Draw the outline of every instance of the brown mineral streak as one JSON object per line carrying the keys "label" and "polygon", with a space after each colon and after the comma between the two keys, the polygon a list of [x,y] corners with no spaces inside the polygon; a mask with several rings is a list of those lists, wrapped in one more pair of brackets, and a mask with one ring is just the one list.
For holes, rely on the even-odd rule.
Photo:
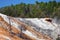
{"label": "brown mineral streak", "polygon": [[[28,39],[29,37],[29,40],[36,40],[32,38],[31,39],[28,35],[24,34],[21,34],[21,31],[12,26],[11,27],[12,31],[16,34],[19,34],[19,32],[22,36],[27,38]],[[2,24],[4,24],[0,26],[4,26],[5,26],[6,29],[4,30],[6,30],[10,29],[10,28],[9,24],[5,21],[4,20],[1,16],[0,19],[0,21],[2,21]],[[8,29],[7,28],[8,26]],[[3,33],[2,32],[2,34],[3,34]],[[6,34],[7,36],[7,33]],[[1,22],[0,22],[0,23],[1,23]],[[3,28],[4,28],[4,27],[3,27]]]}
{"label": "brown mineral streak", "polygon": [[[35,38],[21,32],[21,29],[19,30],[10,24],[9,24],[0,16],[0,23],[2,24],[0,25],[0,40],[5,40],[5,38],[3,36],[6,36],[12,40],[36,40]],[[14,22],[21,26],[23,28],[26,30],[30,31],[31,33],[33,33],[34,35],[37,36],[37,38],[39,38],[39,39],[52,40],[49,36],[46,35],[43,35],[43,34],[34,30],[33,28],[31,28],[31,27],[25,24],[26,24],[16,19],[14,17],[10,17],[8,16],[10,19],[12,19]],[[17,34],[18,34],[23,37],[18,37]],[[14,34],[11,34],[11,32],[10,31],[12,31]],[[2,36],[2,35],[4,35]]]}
{"label": "brown mineral streak", "polygon": [[11,18],[16,22],[22,26],[22,27],[36,35],[37,37],[41,39],[52,40],[49,36],[45,35],[43,35],[43,34],[36,31],[29,26],[22,22],[21,22],[18,20],[12,17],[9,18]]}

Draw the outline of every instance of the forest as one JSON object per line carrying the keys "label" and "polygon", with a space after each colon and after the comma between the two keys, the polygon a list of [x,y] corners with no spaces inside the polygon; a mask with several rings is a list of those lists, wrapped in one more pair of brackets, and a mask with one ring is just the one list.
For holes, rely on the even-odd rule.
{"label": "forest", "polygon": [[60,2],[56,2],[55,0],[54,1],[44,2],[40,2],[36,1],[35,4],[28,4],[22,3],[14,5],[12,4],[11,6],[7,6],[0,8],[0,13],[6,14],[6,15],[15,17],[28,18],[46,18],[44,17],[54,18],[55,17],[60,18]]}

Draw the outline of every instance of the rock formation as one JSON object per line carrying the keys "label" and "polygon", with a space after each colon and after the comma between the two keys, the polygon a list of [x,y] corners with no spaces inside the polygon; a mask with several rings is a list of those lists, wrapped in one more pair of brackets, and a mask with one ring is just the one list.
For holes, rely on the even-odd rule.
{"label": "rock formation", "polygon": [[[52,18],[40,18],[42,19],[35,18],[31,19],[33,18],[16,18],[4,15],[5,14],[0,14],[0,40],[55,40],[57,38],[53,36],[57,36],[59,34],[55,31],[59,31],[57,30],[58,28],[57,24],[53,23],[51,19]],[[57,29],[56,30],[56,28],[57,28]]]}

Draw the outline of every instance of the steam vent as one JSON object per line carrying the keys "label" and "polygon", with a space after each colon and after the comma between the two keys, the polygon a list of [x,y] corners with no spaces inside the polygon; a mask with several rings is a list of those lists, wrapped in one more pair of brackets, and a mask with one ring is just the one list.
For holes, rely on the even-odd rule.
{"label": "steam vent", "polygon": [[52,18],[17,18],[8,16],[0,13],[0,40],[56,40],[56,39],[58,36],[59,32],[59,28],[57,24],[56,24]]}

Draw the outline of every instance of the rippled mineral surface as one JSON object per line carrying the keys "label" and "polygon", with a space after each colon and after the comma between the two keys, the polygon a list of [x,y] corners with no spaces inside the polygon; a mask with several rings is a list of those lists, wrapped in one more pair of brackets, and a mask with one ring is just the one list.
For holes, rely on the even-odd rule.
{"label": "rippled mineral surface", "polygon": [[17,18],[8,16],[0,13],[0,40],[56,40],[57,36],[58,38],[59,32],[59,27],[54,21],[52,18]]}

